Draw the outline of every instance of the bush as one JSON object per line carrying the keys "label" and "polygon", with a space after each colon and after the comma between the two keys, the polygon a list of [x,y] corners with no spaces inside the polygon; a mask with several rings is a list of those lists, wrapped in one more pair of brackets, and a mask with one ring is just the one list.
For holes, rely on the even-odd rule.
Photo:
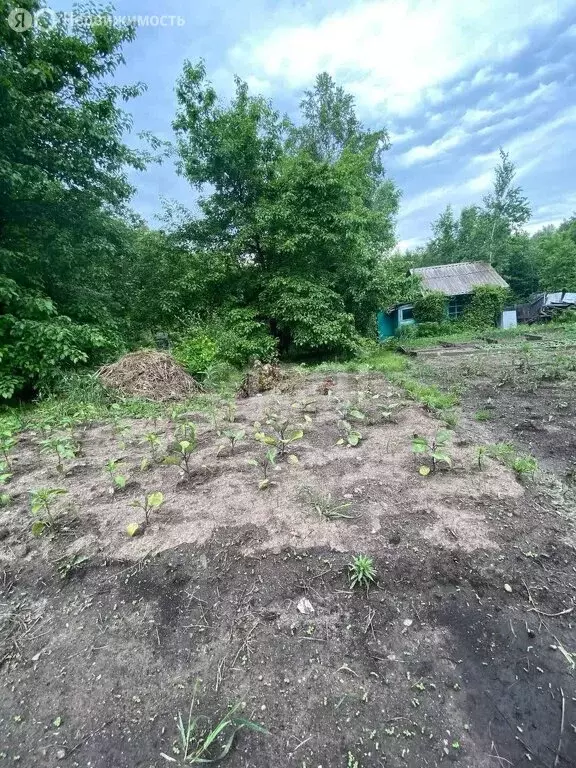
{"label": "bush", "polygon": [[477,286],[472,292],[471,299],[465,310],[461,321],[464,326],[471,328],[482,328],[496,325],[503,310],[509,298],[509,293],[508,289],[496,286],[485,285],[483,286]]}
{"label": "bush", "polygon": [[222,363],[237,367],[241,367],[256,359],[269,363],[276,356],[277,342],[270,334],[266,325],[256,319],[255,310],[245,309],[231,309],[225,314],[215,317],[210,321],[191,328],[180,340],[173,351],[175,358],[194,376],[204,376],[215,364]]}
{"label": "bush", "polygon": [[447,298],[445,294],[439,291],[430,291],[416,298],[413,304],[413,310],[414,318],[417,323],[442,323],[446,318],[446,308]]}
{"label": "bush", "polygon": [[99,364],[117,351],[117,345],[95,327],[73,323],[69,318],[58,314],[56,308],[50,299],[22,289],[13,281],[7,278],[0,278],[0,399],[10,399],[16,394],[48,387],[63,369],[73,368],[83,364]]}
{"label": "bush", "polygon": [[341,296],[325,286],[298,277],[277,277],[268,282],[262,295],[260,304],[268,317],[273,331],[278,338],[281,352],[298,356],[307,355],[321,356],[332,355],[352,356],[356,352],[360,339],[355,327],[353,315],[346,312]]}
{"label": "bush", "polygon": [[446,320],[442,322],[423,322],[418,324],[416,328],[418,337],[433,337],[453,334],[459,332],[456,323]]}

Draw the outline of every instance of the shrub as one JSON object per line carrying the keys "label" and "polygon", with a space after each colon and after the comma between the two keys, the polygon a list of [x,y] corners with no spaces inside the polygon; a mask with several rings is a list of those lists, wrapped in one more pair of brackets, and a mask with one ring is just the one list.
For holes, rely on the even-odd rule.
{"label": "shrub", "polygon": [[249,309],[231,309],[224,314],[215,317],[201,326],[194,326],[181,339],[174,349],[174,356],[192,374],[198,376],[205,375],[215,364],[224,363],[240,368],[256,358],[268,363],[276,356],[277,342],[270,334],[265,324],[256,319],[256,311]]}
{"label": "shrub", "polygon": [[446,308],[447,298],[444,293],[437,291],[430,291],[416,298],[413,304],[413,310],[414,318],[417,323],[442,323],[446,318]]}
{"label": "shrub", "polygon": [[281,351],[298,356],[313,354],[319,356],[335,354],[349,356],[355,354],[360,339],[355,328],[353,315],[345,311],[342,298],[334,291],[318,283],[295,277],[276,277],[268,282],[261,298],[261,305],[265,313],[269,318],[273,331],[278,338]]}
{"label": "shrub", "polygon": [[509,293],[508,289],[496,286],[485,285],[483,286],[477,286],[472,292],[471,299],[464,312],[462,319],[463,325],[472,328],[482,328],[496,325],[509,297]]}
{"label": "shrub", "polygon": [[58,314],[56,308],[50,299],[22,289],[12,280],[4,277],[0,279],[0,399],[8,399],[25,390],[36,390],[49,385],[62,369],[89,363],[101,362],[111,352],[113,345],[97,328],[73,323],[69,318]]}
{"label": "shrub", "polygon": [[416,327],[418,337],[432,337],[457,333],[459,328],[451,321],[446,320],[442,322],[427,322],[419,323]]}

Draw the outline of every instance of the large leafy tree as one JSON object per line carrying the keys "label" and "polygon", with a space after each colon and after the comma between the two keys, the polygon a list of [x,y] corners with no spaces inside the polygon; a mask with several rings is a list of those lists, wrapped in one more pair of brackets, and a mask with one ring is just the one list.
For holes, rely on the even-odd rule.
{"label": "large leafy tree", "polygon": [[[35,27],[23,32],[11,29],[7,22],[11,3],[0,0],[0,275],[4,282],[0,336],[0,394],[7,395],[46,373],[60,360],[85,359],[86,333],[78,328],[76,349],[59,355],[55,348],[62,335],[58,316],[63,312],[80,321],[107,325],[123,306],[119,273],[126,248],[125,227],[118,217],[132,191],[126,177],[126,166],[143,167],[141,158],[127,147],[122,137],[130,122],[118,103],[139,93],[139,87],[121,87],[113,84],[113,74],[122,60],[122,45],[134,37],[134,28],[102,23],[77,25],[70,31],[63,22],[47,27]],[[14,344],[22,352],[36,358],[31,368],[24,359],[15,368]],[[34,14],[41,6],[37,0],[23,0],[17,5]],[[76,327],[67,322],[67,339],[72,344]],[[29,320],[43,325],[34,332]],[[21,337],[30,328],[29,339]]]}
{"label": "large leafy tree", "polygon": [[[366,132],[355,117],[352,100],[325,75],[319,76],[314,89],[304,96],[302,122],[297,127],[279,115],[265,98],[250,95],[246,84],[237,79],[235,95],[230,103],[222,102],[207,79],[204,64],[186,64],[177,88],[179,108],[175,123],[182,172],[201,193],[201,215],[187,228],[194,247],[212,255],[225,252],[234,256],[243,301],[256,306],[280,335],[284,347],[317,350],[317,338],[325,324],[325,350],[348,347],[355,330],[366,330],[383,294],[378,272],[382,254],[394,244],[393,227],[399,194],[384,173],[381,156],[388,143],[385,131]],[[304,333],[310,322],[297,321],[304,296],[313,295],[316,303],[314,314],[318,335]],[[340,343],[334,336],[334,327],[341,328]],[[336,326],[327,327],[337,314]],[[290,312],[290,295],[295,305]]]}

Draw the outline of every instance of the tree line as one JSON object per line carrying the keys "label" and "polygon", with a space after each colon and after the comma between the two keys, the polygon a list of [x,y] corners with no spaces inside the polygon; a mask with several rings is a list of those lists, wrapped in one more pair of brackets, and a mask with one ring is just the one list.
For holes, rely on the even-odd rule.
{"label": "tree line", "polygon": [[[374,333],[374,313],[402,288],[403,265],[487,257],[509,279],[519,297],[535,287],[569,284],[574,276],[575,222],[531,238],[522,232],[530,211],[520,192],[504,179],[482,206],[465,209],[457,220],[449,209],[434,225],[434,236],[426,247],[400,258],[393,256],[400,191],[385,172],[384,158],[390,144],[386,128],[368,129],[357,119],[352,98],[326,74],[319,74],[312,89],[304,91],[297,120],[278,113],[269,100],[253,95],[239,78],[232,99],[223,100],[211,84],[202,62],[186,62],[176,86],[178,108],[173,121],[175,140],[169,148],[150,138],[148,151],[135,151],[125,141],[132,122],[124,104],[140,95],[145,85],[116,86],[113,77],[123,63],[122,49],[135,38],[134,26],[105,24],[101,12],[70,29],[64,22],[20,32],[5,23],[12,3],[0,0],[0,399],[42,392],[62,369],[79,364],[98,364],[138,345],[153,344],[156,332],[169,333],[178,355],[192,371],[200,374],[219,359],[238,366],[253,356],[353,354],[361,338]],[[154,229],[129,208],[134,190],[128,180],[129,169],[141,170],[167,154],[198,195],[199,214],[173,203],[165,207],[162,225]],[[33,13],[41,7],[40,0],[19,0],[18,5]],[[510,161],[503,155],[501,173],[509,173]],[[522,258],[535,271],[522,274]]]}

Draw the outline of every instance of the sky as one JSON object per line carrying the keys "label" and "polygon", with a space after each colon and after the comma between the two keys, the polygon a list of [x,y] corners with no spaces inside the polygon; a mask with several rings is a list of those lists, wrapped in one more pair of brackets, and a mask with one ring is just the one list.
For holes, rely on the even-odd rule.
{"label": "sky", "polygon": [[[576,211],[576,0],[361,0],[353,3],[334,0],[152,0],[116,0],[116,12],[121,15],[176,15],[184,23],[138,27],[136,41],[125,47],[126,64],[117,74],[118,82],[146,82],[147,92],[126,106],[133,116],[133,143],[139,131],[147,130],[164,139],[172,139],[171,124],[177,108],[174,87],[185,60],[205,59],[209,76],[221,95],[232,94],[234,73],[248,82],[250,89],[271,99],[278,110],[296,118],[301,94],[321,71],[327,71],[355,97],[358,115],[368,128],[388,128],[392,144],[385,160],[387,172],[403,192],[396,232],[401,250],[421,244],[430,236],[430,222],[450,203],[457,212],[462,206],[479,202],[490,188],[500,145],[517,165],[517,178],[533,206],[529,232],[548,224],[557,224]],[[137,189],[132,206],[152,224],[157,224],[164,197],[193,207],[195,193],[170,163],[130,176]],[[69,10],[72,5],[61,0],[50,5],[56,10]]]}

